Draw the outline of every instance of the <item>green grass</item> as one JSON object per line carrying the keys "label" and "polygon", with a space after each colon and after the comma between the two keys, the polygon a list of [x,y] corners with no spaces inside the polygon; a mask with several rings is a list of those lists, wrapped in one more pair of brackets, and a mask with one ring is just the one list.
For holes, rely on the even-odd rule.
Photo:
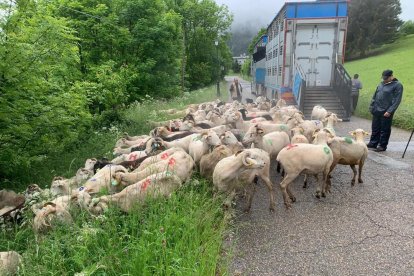
{"label": "green grass", "polygon": [[[102,216],[94,218],[85,212],[75,208],[71,211],[74,219],[74,226],[60,226],[45,236],[36,237],[30,225],[31,219],[24,226],[16,226],[12,231],[6,232],[0,230],[0,251],[15,250],[23,255],[24,264],[20,275],[72,275],[79,272],[89,275],[210,275],[226,273],[226,261],[222,257],[222,243],[228,226],[228,222],[221,208],[222,198],[213,196],[211,183],[195,175],[190,183],[180,189],[167,199],[148,199],[144,206],[137,206],[133,212],[126,214],[117,209],[111,209]],[[126,125],[104,129],[93,134],[87,142],[77,149],[45,161],[46,169],[35,172],[32,177],[44,188],[51,182],[52,174],[72,176],[78,167],[82,166],[86,158],[97,156],[109,156],[116,139],[124,130],[134,135],[146,133],[151,129],[144,122],[149,119],[160,120],[168,119],[166,115],[159,116],[156,110],[172,108],[183,108],[188,104],[215,100],[216,86],[188,93],[181,97],[168,101],[157,101],[149,98],[125,111]],[[221,83],[222,91],[225,91],[225,83]],[[23,189],[23,182],[19,188]]]}
{"label": "green grass", "polygon": [[410,130],[414,127],[414,63],[410,61],[414,55],[414,34],[401,38],[392,44],[383,46],[380,50],[378,55],[346,63],[345,66],[349,74],[352,76],[356,73],[360,74],[360,79],[363,84],[363,88],[360,92],[359,100],[356,112],[356,115],[366,118],[371,118],[368,109],[369,104],[377,86],[381,80],[381,74],[384,69],[392,69],[394,72],[394,76],[404,85],[403,99],[394,117],[393,125]]}

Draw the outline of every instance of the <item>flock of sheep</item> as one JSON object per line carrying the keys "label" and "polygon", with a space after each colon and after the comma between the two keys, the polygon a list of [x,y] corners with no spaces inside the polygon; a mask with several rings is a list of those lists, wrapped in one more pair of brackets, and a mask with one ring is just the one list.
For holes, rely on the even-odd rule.
{"label": "flock of sheep", "polygon": [[[350,165],[354,173],[351,184],[355,184],[357,173],[355,166],[359,167],[358,182],[362,182],[361,173],[368,151],[364,141],[365,131],[360,129],[350,132],[353,138],[336,136],[335,125],[339,120],[335,113],[330,113],[320,106],[315,106],[312,115],[312,120],[305,120],[303,115],[295,106],[287,106],[283,100],[271,102],[259,96],[255,103],[243,104],[237,101],[230,103],[217,101],[190,105],[184,110],[167,110],[161,111],[183,118],[160,122],[149,122],[154,128],[148,135],[130,136],[126,134],[116,142],[113,152],[115,156],[113,160],[89,158],[72,178],[55,177],[49,189],[41,189],[36,185],[30,185],[23,196],[10,191],[0,191],[0,217],[11,216],[28,204],[35,215],[33,222],[34,232],[45,233],[53,228],[56,222],[70,224],[73,220],[68,208],[77,206],[93,215],[101,215],[110,205],[117,206],[125,212],[130,212],[135,204],[143,203],[147,196],[156,197],[167,196],[189,181],[193,172],[197,169],[202,176],[210,180],[214,186],[215,191],[225,195],[223,206],[229,208],[236,194],[245,194],[247,201],[245,211],[249,211],[257,182],[261,179],[267,187],[269,194],[269,207],[272,212],[275,208],[273,184],[270,178],[271,162],[277,162],[277,170],[282,173],[283,179],[280,184],[285,206],[289,208],[296,199],[288,186],[301,174],[305,174],[304,188],[310,175],[317,179],[316,197],[325,197],[331,186],[331,178],[330,174],[337,164]],[[20,261],[20,256],[14,251],[0,253],[0,268],[12,273]],[[108,194],[101,197],[103,189]]]}

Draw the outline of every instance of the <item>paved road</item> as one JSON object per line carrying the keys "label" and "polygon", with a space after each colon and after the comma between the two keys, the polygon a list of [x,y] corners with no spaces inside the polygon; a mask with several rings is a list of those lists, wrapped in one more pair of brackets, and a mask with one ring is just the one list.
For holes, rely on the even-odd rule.
{"label": "paved road", "polygon": [[[405,158],[401,158],[402,153],[411,132],[393,128],[391,142],[387,151],[383,153],[370,152],[363,173],[364,183],[351,187],[352,170],[347,166],[338,166],[333,173],[332,192],[324,199],[319,200],[314,197],[315,186],[314,179],[306,190],[302,188],[303,177],[299,177],[292,186],[297,201],[289,211],[285,209],[279,186],[281,178],[272,167],[271,175],[277,202],[276,212],[268,213],[268,198],[267,191],[263,184],[258,185],[251,212],[247,215],[240,212],[245,201],[238,201],[235,223],[234,248],[234,258],[230,267],[230,273],[236,275],[414,275],[414,140],[408,151]],[[346,135],[348,131],[358,128],[370,130],[370,121],[354,117],[348,122],[340,123],[337,128],[338,135]]]}

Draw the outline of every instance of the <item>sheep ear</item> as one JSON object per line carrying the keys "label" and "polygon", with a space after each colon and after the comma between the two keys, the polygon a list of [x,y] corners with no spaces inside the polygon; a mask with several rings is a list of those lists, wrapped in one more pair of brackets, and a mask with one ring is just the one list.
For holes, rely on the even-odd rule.
{"label": "sheep ear", "polygon": [[351,131],[348,133],[352,136],[355,136],[356,134],[356,132],[355,131]]}
{"label": "sheep ear", "polygon": [[339,118],[337,118],[337,121],[342,122],[343,120]]}
{"label": "sheep ear", "polygon": [[257,133],[259,134],[263,134],[264,132],[264,130],[260,128],[257,128]]}
{"label": "sheep ear", "polygon": [[368,132],[365,131],[363,132],[365,136],[367,136],[372,135]]}
{"label": "sheep ear", "polygon": [[249,159],[250,154],[249,152],[245,152],[244,156],[242,158],[243,165],[248,167],[252,165],[252,163]]}

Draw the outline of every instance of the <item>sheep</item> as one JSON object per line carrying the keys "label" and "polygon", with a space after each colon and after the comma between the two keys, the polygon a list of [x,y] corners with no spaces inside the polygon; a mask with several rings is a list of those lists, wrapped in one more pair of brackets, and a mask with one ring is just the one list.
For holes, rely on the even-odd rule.
{"label": "sheep", "polygon": [[197,166],[199,163],[201,158],[204,154],[208,153],[210,147],[213,146],[217,146],[221,144],[221,140],[215,132],[211,130],[208,131],[203,133],[197,136],[191,141],[190,140],[189,149],[189,153],[190,155],[193,159]]}
{"label": "sheep", "polygon": [[303,135],[304,131],[305,130],[301,127],[296,127],[291,129],[291,137],[292,135],[291,142],[293,144],[301,143],[305,143],[309,144],[309,142],[305,135]]}
{"label": "sheep", "polygon": [[225,202],[224,206],[230,206],[232,200],[237,193],[244,189],[248,189],[247,198],[247,205],[245,209],[246,213],[250,210],[253,196],[255,192],[255,184],[259,176],[264,181],[269,191],[270,205],[269,207],[270,211],[274,211],[275,203],[272,184],[269,178],[270,160],[269,154],[260,149],[245,149],[237,154],[224,158],[217,163],[213,172],[213,183],[216,190],[221,193],[226,193],[228,196]]}
{"label": "sheep", "polygon": [[54,223],[55,225],[56,219],[59,223],[68,224],[72,224],[73,220],[68,210],[70,206],[71,196],[61,196],[50,202],[45,203],[41,209],[37,209],[35,205],[31,207],[34,213],[35,213],[35,217],[33,223],[33,228],[36,233],[45,233],[52,229]]}
{"label": "sheep", "polygon": [[[151,138],[147,140],[145,144],[139,146],[123,149],[118,147],[114,148],[114,150],[113,155],[119,157],[111,161],[111,163],[119,163],[123,161],[132,161],[138,158],[143,156],[147,155],[154,150],[154,146],[156,148],[162,146],[157,144],[154,138]],[[136,158],[134,157],[132,156],[136,156]]]}
{"label": "sheep", "polygon": [[150,133],[152,137],[157,137],[162,138],[163,141],[167,141],[168,142],[183,138],[184,138],[193,134],[195,132],[187,131],[171,132],[167,127],[163,126],[162,127],[158,127],[152,130]]}
{"label": "sheep", "polygon": [[220,160],[233,154],[234,154],[232,150],[228,147],[224,145],[220,145],[220,146],[215,147],[211,153],[203,155],[201,158],[200,163],[200,175],[205,178],[208,179],[212,180],[212,177],[214,169],[216,165]]}
{"label": "sheep", "polygon": [[299,113],[297,113],[292,116],[299,122],[298,128],[299,127],[300,127],[304,130],[304,134],[310,143],[311,142],[313,141],[313,135],[316,130],[320,130],[324,127],[322,122],[318,120],[305,120],[303,119],[303,115]]}
{"label": "sheep", "polygon": [[154,156],[152,156],[146,159],[139,165],[137,169],[133,170],[136,171],[140,171],[144,169],[151,164],[153,164],[158,162],[162,160],[164,160],[168,158],[176,152],[185,152],[182,148],[176,147],[172,147],[172,148],[165,150]]}
{"label": "sheep", "polygon": [[[371,135],[362,129],[356,129],[356,130],[349,132],[356,139],[354,140],[348,137],[335,137],[328,143],[331,149],[333,154],[333,162],[330,169],[330,174],[333,170],[337,164],[345,165],[349,165],[353,172],[353,177],[351,181],[351,185],[354,186],[355,184],[357,173],[355,166],[358,165],[358,183],[364,183],[361,176],[363,167],[368,154],[368,149],[364,141],[364,136]],[[327,186],[328,192],[331,185],[330,179],[328,178]]]}
{"label": "sheep", "polygon": [[120,185],[122,188],[135,183],[153,174],[162,172],[167,171],[178,176],[182,182],[186,182],[190,179],[193,169],[195,166],[194,162],[190,155],[183,151],[177,151],[171,155],[167,158],[155,163],[148,165],[146,168],[139,171],[135,171],[130,173],[119,172],[115,173],[112,177],[112,185]]}
{"label": "sheep", "polygon": [[179,147],[181,148],[188,153],[189,153],[189,145],[191,142],[192,141],[198,137],[199,137],[199,134],[192,134],[183,138],[174,140],[170,142],[166,141],[162,141],[164,140],[160,138],[162,140],[161,142],[162,146],[163,146],[168,149],[174,147]]}
{"label": "sheep", "polygon": [[145,138],[134,140],[129,140],[125,138],[122,138],[117,141],[115,145],[115,147],[126,148],[140,146],[144,145],[146,142],[150,137],[145,137]]}
{"label": "sheep", "polygon": [[108,205],[111,204],[117,205],[120,209],[127,213],[133,210],[134,205],[139,204],[143,204],[148,196],[151,196],[156,198],[162,196],[169,196],[182,185],[181,179],[176,175],[172,174],[169,172],[161,172],[163,173],[154,174],[134,184],[127,187],[120,192],[112,195],[99,197],[99,198],[91,200],[89,207],[89,211],[95,214],[99,214],[108,209]]}
{"label": "sheep", "polygon": [[258,124],[251,125],[247,131],[244,133],[246,133],[244,136],[248,133],[255,133],[257,128],[259,128],[264,131],[262,132],[265,134],[267,134],[276,131],[285,132],[287,135],[289,132],[289,126],[285,124],[275,124],[271,123],[271,124],[262,123],[258,123]]}
{"label": "sheep", "polygon": [[122,166],[118,165],[113,165],[111,164],[106,166],[100,170],[90,179],[81,187],[79,189],[72,192],[72,195],[75,195],[80,191],[84,190],[91,194],[98,193],[102,189],[106,188],[111,191],[111,190],[116,188],[111,185],[111,181],[112,175],[113,175],[117,172],[124,172],[124,173],[128,172],[126,168]]}
{"label": "sheep", "polygon": [[245,135],[243,139],[243,144],[247,145],[253,142],[256,147],[262,149],[268,153],[272,159],[277,157],[278,153],[286,146],[290,143],[289,136],[284,132],[276,131],[265,134],[264,130],[257,125],[251,127]]}
{"label": "sheep", "polygon": [[272,118],[269,112],[250,112],[248,113],[246,109],[239,109],[239,112],[241,112],[243,120],[250,120],[258,118],[265,118],[263,119],[268,120],[272,121]]}
{"label": "sheep", "polygon": [[22,262],[22,256],[18,253],[15,251],[8,251],[4,252],[0,252],[0,275],[15,275],[18,273],[19,267]]}
{"label": "sheep", "polygon": [[130,136],[128,136],[130,135],[126,132],[123,133],[123,138],[127,138],[126,139],[131,141],[134,140],[149,138],[149,136],[147,135]]}
{"label": "sheep", "polygon": [[25,198],[23,195],[19,195],[14,192],[15,191],[0,190],[0,217],[9,213],[19,208],[23,207],[23,206],[25,202]]}
{"label": "sheep", "polygon": [[75,176],[69,179],[64,178],[59,176],[53,178],[50,189],[51,193],[53,196],[62,195],[67,195],[71,194],[72,190],[76,189],[94,175],[94,173],[90,171],[83,168],[80,168],[77,172]]}
{"label": "sheep", "polygon": [[276,158],[281,164],[285,172],[285,175],[280,185],[283,195],[284,201],[286,208],[290,208],[291,204],[290,200],[295,203],[296,199],[289,188],[289,184],[296,179],[296,178],[300,173],[304,173],[314,175],[318,180],[318,174],[322,172],[323,176],[317,187],[316,193],[316,197],[320,198],[321,194],[325,198],[325,192],[326,186],[325,186],[333,160],[333,155],[331,149],[327,146],[328,133],[320,131],[316,134],[316,144],[291,144],[281,150]]}
{"label": "sheep", "polygon": [[324,119],[328,116],[328,111],[326,109],[319,105],[315,105],[317,106],[314,106],[311,115],[311,120],[318,120],[322,121]]}
{"label": "sheep", "polygon": [[323,130],[328,132],[332,134],[334,137],[336,134],[336,133],[334,129],[335,124],[338,122],[342,122],[342,119],[339,119],[335,113],[332,113],[326,117],[322,122],[326,123],[325,128],[324,126]]}

